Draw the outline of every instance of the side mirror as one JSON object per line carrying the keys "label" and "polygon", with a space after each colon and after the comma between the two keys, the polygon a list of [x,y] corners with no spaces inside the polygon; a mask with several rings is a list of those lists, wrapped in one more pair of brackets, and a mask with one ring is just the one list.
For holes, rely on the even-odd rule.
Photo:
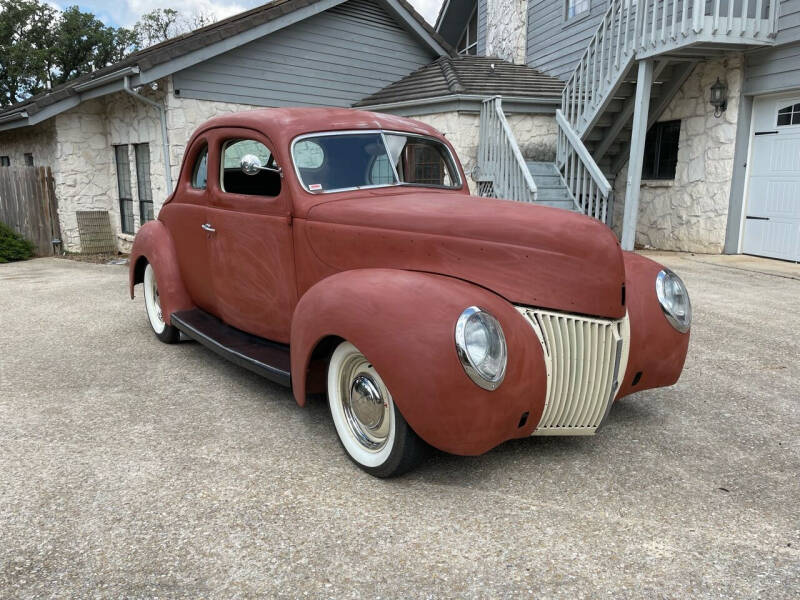
{"label": "side mirror", "polygon": [[248,154],[243,156],[240,163],[241,169],[243,173],[250,176],[258,174],[262,169],[263,167],[259,158],[256,155]]}

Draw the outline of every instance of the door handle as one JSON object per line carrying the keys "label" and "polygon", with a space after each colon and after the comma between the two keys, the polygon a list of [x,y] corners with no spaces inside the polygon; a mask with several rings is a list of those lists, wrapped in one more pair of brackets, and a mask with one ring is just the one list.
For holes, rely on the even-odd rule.
{"label": "door handle", "polygon": [[210,223],[205,223],[201,225],[201,228],[207,232],[212,233],[214,233],[216,230],[212,227]]}

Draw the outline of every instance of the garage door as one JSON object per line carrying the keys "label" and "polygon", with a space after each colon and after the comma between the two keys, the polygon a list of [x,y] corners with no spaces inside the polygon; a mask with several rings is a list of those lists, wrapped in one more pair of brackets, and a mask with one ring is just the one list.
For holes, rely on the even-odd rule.
{"label": "garage door", "polygon": [[796,261],[800,261],[800,93],[790,96],[757,98],[754,103],[754,130],[751,147],[746,216],[742,249],[744,253]]}

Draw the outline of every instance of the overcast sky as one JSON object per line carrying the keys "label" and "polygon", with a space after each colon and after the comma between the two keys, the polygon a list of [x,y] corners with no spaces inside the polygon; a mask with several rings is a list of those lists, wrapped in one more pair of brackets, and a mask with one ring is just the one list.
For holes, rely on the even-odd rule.
{"label": "overcast sky", "polygon": [[[142,14],[161,7],[170,7],[187,14],[198,12],[214,14],[218,19],[224,18],[248,9],[265,4],[267,0],[172,0],[168,3],[160,2],[156,0],[80,0],[76,2],[68,0],[52,0],[48,3],[62,7],[78,4],[82,10],[94,13],[99,18],[107,24],[117,26],[130,26],[137,21]],[[435,21],[442,0],[408,0],[431,24]]]}

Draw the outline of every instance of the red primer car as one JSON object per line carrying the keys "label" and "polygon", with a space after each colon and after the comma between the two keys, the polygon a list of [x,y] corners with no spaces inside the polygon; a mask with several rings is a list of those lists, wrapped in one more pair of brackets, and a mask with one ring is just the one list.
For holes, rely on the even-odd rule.
{"label": "red primer car", "polygon": [[301,407],[309,394],[326,393],[340,440],[349,457],[368,473],[385,478],[413,467],[426,445],[454,454],[477,455],[509,439],[535,435],[583,435],[596,433],[616,399],[636,391],[674,384],[680,376],[688,347],[691,308],[686,288],[676,275],[649,259],[622,251],[610,228],[593,219],[558,209],[470,196],[464,173],[449,142],[432,127],[406,118],[342,109],[266,109],[215,118],[201,126],[188,143],[177,187],[153,222],[146,223],[136,236],[130,263],[130,289],[143,282],[147,316],[159,340],[177,343],[181,332],[240,365],[290,387]]}

